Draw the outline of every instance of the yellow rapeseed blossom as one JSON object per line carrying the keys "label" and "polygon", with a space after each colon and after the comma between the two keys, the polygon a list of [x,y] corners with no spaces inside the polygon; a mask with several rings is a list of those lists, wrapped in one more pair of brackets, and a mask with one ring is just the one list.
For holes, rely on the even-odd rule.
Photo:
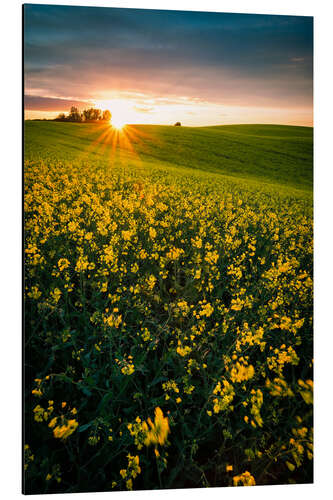
{"label": "yellow rapeseed blossom", "polygon": [[68,259],[64,258],[63,258],[59,260],[58,263],[59,270],[62,271],[67,268],[69,267],[70,263]]}
{"label": "yellow rapeseed blossom", "polygon": [[231,404],[233,400],[235,395],[235,391],[233,386],[225,379],[223,379],[222,382],[218,382],[213,391],[213,394],[216,396],[213,400],[214,405],[213,407],[214,413],[218,413],[222,411],[232,411],[233,407]]}
{"label": "yellow rapeseed blossom", "polygon": [[157,233],[156,232],[155,228],[151,227],[149,229],[149,235],[151,239],[154,239],[155,238]]}
{"label": "yellow rapeseed blossom", "polygon": [[63,418],[62,417],[61,422],[61,423],[53,428],[53,433],[54,437],[60,439],[64,440],[68,438],[72,433],[74,433],[78,426],[78,422],[74,419],[67,420]]}
{"label": "yellow rapeseed blossom", "polygon": [[146,433],[146,436],[144,442],[145,446],[150,446],[152,444],[156,446],[159,445],[163,446],[165,443],[168,435],[170,431],[168,419],[166,416],[165,418],[162,411],[159,407],[155,407],[155,417],[153,423],[149,417],[147,422],[143,422],[143,428]]}
{"label": "yellow rapeseed blossom", "polygon": [[254,367],[251,365],[246,364],[248,363],[241,363],[237,361],[232,367],[230,371],[230,377],[233,382],[241,383],[250,379],[254,376]]}
{"label": "yellow rapeseed blossom", "polygon": [[[150,481],[160,475],[162,486],[171,482],[174,462],[166,463],[168,439],[184,451],[189,475],[195,476],[196,465],[213,442],[222,461],[220,469],[213,465],[208,478],[211,485],[252,485],[256,482],[248,470],[260,471],[257,480],[266,484],[273,476],[282,481],[308,479],[313,455],[312,407],[313,403],[312,361],[312,203],[310,190],[274,183],[251,182],[194,170],[190,153],[188,164],[173,169],[156,158],[150,128],[136,136],[130,149],[130,133],[136,134],[136,127],[128,127],[128,143],[123,132],[110,143],[111,126],[99,140],[81,143],[77,161],[70,160],[75,148],[65,161],[52,159],[59,153],[50,147],[44,162],[30,158],[30,145],[25,166],[25,282],[27,339],[32,356],[29,369],[35,377],[52,369],[51,375],[32,381],[28,376],[27,400],[34,442],[25,451],[25,469],[34,485],[43,463],[42,478],[51,489],[58,480],[53,461],[60,459],[63,471],[70,471],[69,454],[91,451],[92,482],[101,480],[117,489],[132,489],[158,486]],[[106,480],[99,475],[96,463],[108,463]],[[54,451],[47,457],[41,455],[51,435]],[[308,143],[304,150],[303,168],[311,151]],[[167,138],[161,128],[158,150]],[[87,160],[89,147],[94,148],[93,161]],[[152,408],[151,419],[138,416]],[[68,396],[78,410],[61,400]],[[142,147],[154,161],[146,163]],[[238,465],[232,464],[230,449],[234,451]],[[201,485],[206,484],[204,476],[197,475]],[[94,125],[97,136],[102,125]],[[78,433],[78,421],[85,421]]]}
{"label": "yellow rapeseed blossom", "polygon": [[240,486],[238,485],[245,486],[253,486],[256,484],[255,481],[254,477],[247,471],[245,471],[245,472],[239,475],[234,476],[233,479],[233,485],[236,486]]}

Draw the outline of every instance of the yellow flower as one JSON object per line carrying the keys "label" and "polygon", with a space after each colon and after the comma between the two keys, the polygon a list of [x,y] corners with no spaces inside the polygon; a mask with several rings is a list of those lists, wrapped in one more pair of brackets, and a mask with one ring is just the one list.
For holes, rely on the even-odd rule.
{"label": "yellow flower", "polygon": [[205,257],[205,261],[212,265],[217,263],[218,257],[219,259],[219,254],[215,251],[211,252],[207,252],[207,253]]}
{"label": "yellow flower", "polygon": [[143,428],[146,433],[146,436],[144,442],[145,445],[148,446],[152,444],[156,445],[160,444],[161,446],[165,443],[170,430],[169,425],[168,418],[164,416],[162,411],[158,406],[155,410],[155,417],[153,423],[149,417],[147,421],[149,425],[149,428],[146,422],[143,423]]}
{"label": "yellow flower", "polygon": [[298,383],[299,387],[301,388],[300,393],[306,404],[311,405],[313,404],[313,381],[311,380],[306,380],[305,382],[299,378]]}
{"label": "yellow flower", "polygon": [[57,288],[56,288],[51,292],[51,296],[54,302],[57,303],[58,303],[59,299],[60,299],[62,292]]}
{"label": "yellow flower", "polygon": [[43,393],[42,392],[40,389],[34,389],[33,391],[32,389],[32,394],[39,397],[42,396]]}
{"label": "yellow flower", "polygon": [[233,386],[225,379],[223,379],[223,388],[220,381],[213,390],[213,394],[219,397],[213,399],[214,406],[213,407],[214,413],[218,413],[222,411],[232,411],[233,407],[231,404],[235,396],[235,392]]}
{"label": "yellow flower", "polygon": [[28,292],[28,296],[36,300],[42,295],[37,286],[33,286],[30,292]]}
{"label": "yellow flower", "polygon": [[54,437],[57,438],[64,440],[72,434],[76,430],[78,426],[78,422],[76,420],[72,419],[71,419],[61,425],[59,425],[54,428],[53,433]]}
{"label": "yellow flower", "polygon": [[156,230],[152,227],[150,227],[149,230],[149,235],[151,239],[154,239],[155,238],[157,233],[156,234]]}
{"label": "yellow flower", "polygon": [[132,456],[129,454],[127,455],[128,461],[128,470],[130,471],[130,475],[134,478],[136,478],[138,474],[142,473],[141,472],[141,468],[139,464],[139,456]]}
{"label": "yellow flower", "polygon": [[68,228],[70,232],[74,232],[78,226],[78,224],[76,222],[72,221],[68,223]]}
{"label": "yellow flower", "polygon": [[202,239],[197,236],[196,237],[195,239],[191,239],[192,246],[199,249],[202,248]]}
{"label": "yellow flower", "polygon": [[295,470],[295,465],[288,461],[286,461],[286,464],[289,470],[292,472]]}
{"label": "yellow flower", "polygon": [[70,263],[67,259],[63,258],[59,260],[58,263],[59,270],[62,271],[67,268],[69,267]]}
{"label": "yellow flower", "polygon": [[230,377],[233,382],[237,382],[240,383],[246,381],[250,379],[254,376],[254,367],[251,365],[247,365],[246,363],[242,364],[237,361],[230,371]]}
{"label": "yellow flower", "polygon": [[231,309],[237,311],[238,311],[242,310],[244,303],[245,302],[238,297],[236,299],[232,299],[231,305]]}
{"label": "yellow flower", "polygon": [[253,486],[256,484],[255,481],[254,477],[247,471],[245,471],[245,472],[239,475],[233,477],[233,482],[234,486],[240,486],[238,485],[249,486]]}
{"label": "yellow flower", "polygon": [[52,428],[56,425],[57,421],[57,417],[55,417],[49,422],[48,427]]}
{"label": "yellow flower", "polygon": [[183,249],[178,248],[174,247],[170,249],[166,256],[168,259],[172,260],[176,260],[184,253]]}
{"label": "yellow flower", "polygon": [[123,367],[121,368],[121,372],[126,375],[130,375],[134,373],[135,369],[134,370],[134,365],[132,363],[128,363]]}
{"label": "yellow flower", "polygon": [[133,233],[129,230],[125,231],[122,231],[122,236],[125,242],[126,241],[130,241],[132,234]]}
{"label": "yellow flower", "polygon": [[147,284],[149,289],[152,290],[154,287],[157,280],[155,276],[154,275],[150,275],[146,280]]}
{"label": "yellow flower", "polygon": [[187,346],[183,347],[182,346],[180,341],[178,341],[178,346],[176,350],[176,351],[180,356],[184,357],[191,353],[192,350],[191,347]]}

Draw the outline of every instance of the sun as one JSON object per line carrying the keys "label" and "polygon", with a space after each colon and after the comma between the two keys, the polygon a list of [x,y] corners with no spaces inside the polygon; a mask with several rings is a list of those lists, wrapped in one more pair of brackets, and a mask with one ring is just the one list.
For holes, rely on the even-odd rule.
{"label": "sun", "polygon": [[118,117],[112,117],[111,121],[111,125],[118,130],[119,130],[123,129],[126,124],[122,118]]}
{"label": "sun", "polygon": [[115,129],[119,131],[124,128],[127,124],[132,123],[133,119],[133,105],[131,102],[124,99],[111,99],[105,100],[96,101],[96,106],[104,111],[106,109],[110,111],[111,115],[110,125]]}

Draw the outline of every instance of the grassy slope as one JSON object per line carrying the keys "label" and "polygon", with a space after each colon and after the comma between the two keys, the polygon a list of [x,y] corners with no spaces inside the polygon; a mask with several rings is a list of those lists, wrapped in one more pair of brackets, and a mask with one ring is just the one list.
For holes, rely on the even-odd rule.
{"label": "grassy slope", "polygon": [[[205,127],[183,127],[140,125],[127,127],[125,135],[113,136],[109,126],[48,122],[26,122],[25,126],[27,159],[46,156],[59,160],[67,160],[85,159],[117,162],[121,164],[144,165],[187,167],[204,171],[253,180],[279,184],[308,191],[312,190],[313,132],[313,128],[272,125],[240,125]],[[117,145],[115,154],[113,149]]]}

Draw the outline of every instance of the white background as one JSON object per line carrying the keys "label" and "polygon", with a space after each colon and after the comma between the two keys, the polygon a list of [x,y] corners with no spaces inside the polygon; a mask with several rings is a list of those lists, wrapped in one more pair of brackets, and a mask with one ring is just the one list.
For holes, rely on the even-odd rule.
{"label": "white background", "polygon": [[[136,492],[81,494],[84,499],[104,498],[141,500],[146,499],[213,499],[222,498],[229,499],[294,498],[328,498],[332,494],[333,468],[333,435],[332,374],[333,362],[332,327],[333,295],[332,291],[333,225],[332,189],[333,101],[333,56],[333,9],[330,0],[228,0],[150,0],[86,1],[41,1],[32,3],[189,10],[267,14],[302,15],[314,16],[315,36],[315,220],[315,485],[308,485],[243,488],[217,488],[194,490],[174,490],[154,492]],[[9,500],[19,498],[21,494],[21,302],[21,236],[22,170],[21,103],[22,99],[21,74],[21,21],[22,1],[8,0],[1,2],[1,28],[0,91],[1,113],[0,117],[1,141],[0,170],[1,179],[0,210],[0,293],[1,371],[0,414],[1,418],[0,435],[0,491],[4,499]],[[73,499],[79,495],[53,495],[52,498]],[[30,498],[50,498],[46,494]]]}

